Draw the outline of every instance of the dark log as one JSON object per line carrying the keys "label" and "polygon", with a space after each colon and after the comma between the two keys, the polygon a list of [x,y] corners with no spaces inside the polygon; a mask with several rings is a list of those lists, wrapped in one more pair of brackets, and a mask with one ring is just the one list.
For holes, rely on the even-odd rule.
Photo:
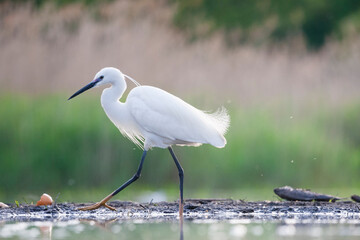
{"label": "dark log", "polygon": [[285,186],[283,187],[275,188],[274,190],[275,194],[276,194],[283,199],[293,201],[318,201],[335,202],[336,200],[340,200],[340,198],[335,196],[322,194],[318,193],[312,192],[308,190],[297,188],[295,189],[289,186]]}
{"label": "dark log", "polygon": [[353,201],[358,202],[360,203],[360,196],[358,195],[352,195],[351,198]]}

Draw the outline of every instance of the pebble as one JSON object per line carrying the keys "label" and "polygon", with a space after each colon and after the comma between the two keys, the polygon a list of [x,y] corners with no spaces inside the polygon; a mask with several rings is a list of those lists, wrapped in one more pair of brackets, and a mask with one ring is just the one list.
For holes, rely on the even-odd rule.
{"label": "pebble", "polygon": [[9,206],[2,202],[0,202],[0,208],[9,208]]}

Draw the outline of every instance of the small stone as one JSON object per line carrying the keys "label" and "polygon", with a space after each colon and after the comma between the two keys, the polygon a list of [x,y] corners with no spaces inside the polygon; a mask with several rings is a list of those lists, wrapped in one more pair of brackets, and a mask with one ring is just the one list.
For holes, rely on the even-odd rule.
{"label": "small stone", "polygon": [[185,205],[184,208],[187,209],[192,210],[197,208],[200,206],[192,205],[188,204],[190,205]]}
{"label": "small stone", "polygon": [[253,213],[254,211],[254,209],[249,208],[241,210],[242,213]]}
{"label": "small stone", "polygon": [[10,207],[6,204],[2,202],[0,202],[0,208],[8,208]]}
{"label": "small stone", "polygon": [[51,205],[53,202],[53,200],[51,196],[45,193],[41,196],[41,197],[39,201],[37,202],[36,206],[45,205]]}

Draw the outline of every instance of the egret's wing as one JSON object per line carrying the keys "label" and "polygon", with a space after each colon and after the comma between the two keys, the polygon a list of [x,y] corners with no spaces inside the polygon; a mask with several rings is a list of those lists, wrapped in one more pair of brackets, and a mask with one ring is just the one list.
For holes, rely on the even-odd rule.
{"label": "egret's wing", "polygon": [[127,99],[127,104],[129,104],[129,111],[139,125],[144,129],[149,132],[168,139],[180,144],[185,142],[192,143],[210,143],[214,145],[220,146],[225,144],[225,140],[222,135],[216,127],[216,121],[214,121],[215,116],[207,114],[199,110],[188,104],[179,98],[158,88],[147,86],[142,86],[133,89],[130,93]]}

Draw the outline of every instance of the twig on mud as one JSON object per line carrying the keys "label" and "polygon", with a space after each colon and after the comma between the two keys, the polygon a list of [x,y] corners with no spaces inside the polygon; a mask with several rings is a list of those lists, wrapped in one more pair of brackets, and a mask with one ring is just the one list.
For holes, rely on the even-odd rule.
{"label": "twig on mud", "polygon": [[52,204],[52,205],[53,210],[56,206],[57,200],[60,194],[60,191],[56,196]]}
{"label": "twig on mud", "polygon": [[144,209],[148,209],[149,208],[141,204],[138,205],[140,206]]}
{"label": "twig on mud", "polygon": [[217,201],[221,202],[232,201],[234,200],[230,198],[225,199],[227,198],[210,198],[202,199],[192,198],[188,198],[190,199],[185,199],[185,201],[201,202],[208,202]]}

